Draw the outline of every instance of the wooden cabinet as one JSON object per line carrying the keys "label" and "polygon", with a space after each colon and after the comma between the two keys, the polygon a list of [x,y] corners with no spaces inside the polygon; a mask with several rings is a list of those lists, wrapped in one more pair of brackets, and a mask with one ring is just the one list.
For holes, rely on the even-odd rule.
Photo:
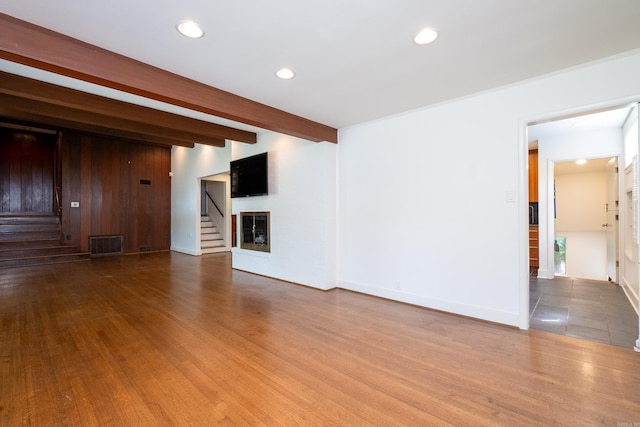
{"label": "wooden cabinet", "polygon": [[529,260],[530,268],[539,268],[539,250],[538,243],[539,239],[538,234],[538,226],[529,226]]}
{"label": "wooden cabinet", "polygon": [[533,150],[529,150],[528,159],[528,174],[529,196],[529,202],[538,202],[538,150],[537,149]]}
{"label": "wooden cabinet", "polygon": [[[529,199],[530,207],[528,208],[537,210],[538,194],[538,149],[533,150],[529,150],[528,159],[528,169]],[[539,244],[538,225],[530,225],[529,228],[529,265],[531,269],[535,268],[535,269],[539,268]],[[530,212],[530,224],[532,224],[531,220],[532,218]],[[537,224],[537,219],[532,223]],[[533,207],[532,203],[536,203]],[[537,217],[537,212],[536,213],[535,217]]]}

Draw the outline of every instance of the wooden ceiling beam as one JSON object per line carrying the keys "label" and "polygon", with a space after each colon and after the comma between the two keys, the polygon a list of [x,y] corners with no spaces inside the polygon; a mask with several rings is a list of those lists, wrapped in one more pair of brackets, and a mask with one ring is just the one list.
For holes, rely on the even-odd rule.
{"label": "wooden ceiling beam", "polygon": [[32,24],[25,22],[4,14],[0,14],[0,58],[126,92],[254,126],[318,142],[325,141],[337,143],[338,138],[336,129],[189,79]]}
{"label": "wooden ceiling beam", "polygon": [[193,148],[196,144],[187,142],[174,140],[163,138],[151,137],[147,135],[133,133],[83,124],[71,121],[69,121],[42,116],[32,112],[28,113],[0,106],[0,117],[3,122],[8,122],[11,124],[23,125],[27,127],[33,127],[35,122],[37,127],[50,129],[63,132],[72,131],[77,131],[95,134],[103,136],[112,137],[153,145],[164,146],[183,146],[189,148]]}
{"label": "wooden ceiling beam", "polygon": [[64,123],[65,127],[78,130],[86,130],[96,133],[108,134],[114,136],[127,134],[130,140],[134,135],[138,139],[146,141],[172,141],[173,145],[192,146],[195,142],[218,147],[224,147],[225,139],[209,137],[184,131],[142,123],[130,121],[90,112],[0,93],[0,114],[9,117],[52,125],[56,123]]}
{"label": "wooden ceiling beam", "polygon": [[132,122],[139,122],[186,132],[190,134],[201,135],[201,140],[216,139],[226,139],[253,144],[257,142],[257,136],[254,132],[250,132],[182,116],[84,92],[16,75],[0,71],[0,93],[2,93],[49,104],[85,111]]}

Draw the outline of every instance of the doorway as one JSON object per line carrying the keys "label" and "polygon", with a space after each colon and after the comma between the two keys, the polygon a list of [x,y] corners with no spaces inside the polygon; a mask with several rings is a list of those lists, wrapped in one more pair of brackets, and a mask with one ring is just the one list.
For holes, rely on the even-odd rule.
{"label": "doorway", "polygon": [[[529,324],[531,328],[628,347],[633,346],[633,338],[638,336],[638,318],[623,289],[614,285],[620,278],[618,258],[621,238],[616,222],[620,217],[623,189],[621,174],[613,174],[624,150],[624,146],[620,130],[631,109],[627,107],[531,124],[527,128],[528,140],[536,139],[540,156],[538,167],[539,183],[540,266],[529,280]],[[557,206],[558,197],[568,194],[580,202],[579,191],[593,192],[591,184],[583,184],[581,190],[577,173],[562,172],[564,167],[577,167],[575,160],[586,157],[594,167],[599,161],[598,170],[590,179],[599,179],[597,208],[591,218],[587,218],[584,207],[576,206],[575,200],[561,207]],[[578,212],[568,223],[564,211],[559,219],[557,209],[566,209],[566,205]],[[576,263],[576,258],[591,250],[591,259],[598,259],[595,263],[583,260]],[[599,124],[583,127],[578,124],[595,118]],[[600,303],[604,300],[619,305],[606,308]],[[590,226],[585,228],[579,221],[590,219]],[[557,268],[560,262],[565,268],[563,276]],[[624,328],[626,337],[619,333]]]}
{"label": "doorway", "polygon": [[618,261],[617,208],[619,204],[620,185],[617,170],[618,157],[605,157],[603,158],[579,159],[554,163],[553,182],[548,185],[554,191],[552,211],[548,213],[547,226],[552,237],[553,253],[549,252],[548,257],[553,266],[550,276],[558,275],[591,280],[617,283],[616,265]]}
{"label": "doorway", "polygon": [[3,154],[0,158],[0,170],[4,171],[0,182],[0,215],[54,215],[57,211],[55,192],[56,157],[55,157],[57,137],[54,132],[47,131],[37,132],[24,129],[20,126],[0,127],[0,140],[4,149]]}
{"label": "doorway", "polygon": [[231,250],[232,242],[232,228],[231,207],[229,195],[229,182],[230,184],[229,173],[200,178],[200,192],[201,236],[200,241],[201,253],[208,253],[227,252]]}

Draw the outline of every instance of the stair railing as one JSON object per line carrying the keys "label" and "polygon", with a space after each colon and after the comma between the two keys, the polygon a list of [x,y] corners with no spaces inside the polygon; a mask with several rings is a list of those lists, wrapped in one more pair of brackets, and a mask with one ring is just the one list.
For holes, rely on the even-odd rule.
{"label": "stair railing", "polygon": [[61,219],[62,208],[60,198],[60,188],[56,186],[54,189],[56,206],[56,210],[57,216]]}
{"label": "stair railing", "polygon": [[208,198],[212,203],[223,218],[224,218],[224,214],[215,202],[209,193],[205,189],[205,193]]}
{"label": "stair railing", "polygon": [[61,242],[63,240],[62,227],[62,209],[60,197],[60,187],[56,186],[54,186],[54,192],[56,207],[56,212],[58,219],[58,224]]}

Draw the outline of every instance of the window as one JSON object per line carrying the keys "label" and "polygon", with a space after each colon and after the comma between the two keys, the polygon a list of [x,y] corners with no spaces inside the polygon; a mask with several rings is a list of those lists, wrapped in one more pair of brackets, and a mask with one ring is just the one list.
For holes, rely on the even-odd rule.
{"label": "window", "polygon": [[566,275],[566,237],[557,237],[554,242],[554,255],[555,275]]}

